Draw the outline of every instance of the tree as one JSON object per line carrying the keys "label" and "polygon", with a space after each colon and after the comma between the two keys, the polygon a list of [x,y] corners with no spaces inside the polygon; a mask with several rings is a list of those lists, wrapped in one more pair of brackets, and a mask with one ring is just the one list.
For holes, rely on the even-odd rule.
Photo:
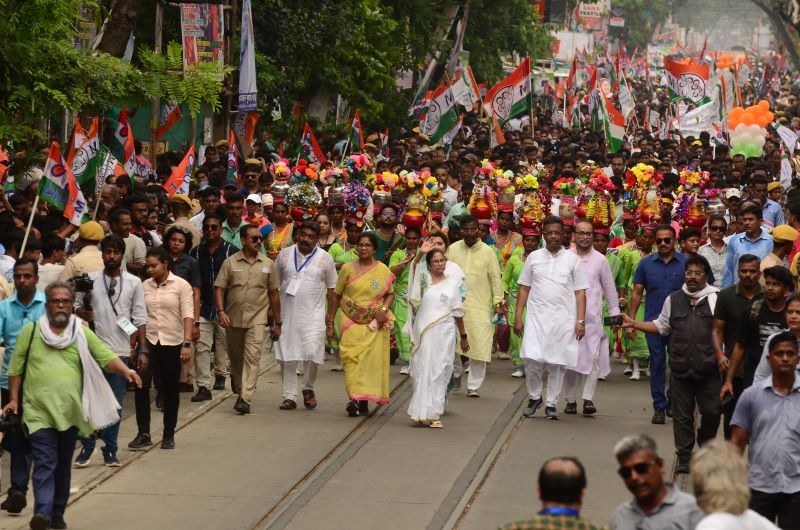
{"label": "tree", "polygon": [[114,57],[122,57],[125,51],[130,34],[136,25],[138,11],[142,0],[115,0],[111,5],[111,10],[104,24],[102,36],[98,45],[97,49]]}
{"label": "tree", "polygon": [[625,28],[625,44],[632,49],[638,47],[645,50],[650,41],[656,27],[666,20],[672,9],[672,2],[668,0],[654,2],[649,0],[612,0],[612,7],[620,7],[624,8]]}

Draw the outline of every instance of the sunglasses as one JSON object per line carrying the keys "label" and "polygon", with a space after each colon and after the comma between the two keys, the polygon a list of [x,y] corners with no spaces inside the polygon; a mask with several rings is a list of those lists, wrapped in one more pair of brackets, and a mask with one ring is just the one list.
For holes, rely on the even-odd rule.
{"label": "sunglasses", "polygon": [[645,462],[643,463],[638,463],[628,467],[621,467],[617,470],[620,477],[624,479],[629,479],[632,475],[634,471],[639,476],[649,473],[652,463]]}
{"label": "sunglasses", "polygon": [[657,238],[655,240],[657,244],[669,244],[673,242],[672,238]]}
{"label": "sunglasses", "polygon": [[723,232],[727,229],[725,227],[721,226],[711,226],[710,228],[709,226],[709,231],[722,232]]}
{"label": "sunglasses", "polygon": [[260,242],[262,238],[259,236],[253,236],[249,238],[251,242],[258,243],[256,242]]}
{"label": "sunglasses", "polygon": [[117,281],[116,278],[111,278],[107,291],[107,295],[110,296],[114,296],[115,292],[115,289],[117,285]]}
{"label": "sunglasses", "polygon": [[218,225],[203,225],[202,228],[202,230],[211,230],[215,231],[219,229],[221,227]]}

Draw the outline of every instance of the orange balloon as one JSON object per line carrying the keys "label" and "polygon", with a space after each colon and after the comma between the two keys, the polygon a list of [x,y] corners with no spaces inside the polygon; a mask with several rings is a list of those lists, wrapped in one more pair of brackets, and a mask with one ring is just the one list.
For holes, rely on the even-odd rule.
{"label": "orange balloon", "polygon": [[741,107],[734,107],[729,113],[729,118],[733,117],[734,118],[740,118],[744,111],[745,110]]}
{"label": "orange balloon", "polygon": [[760,126],[765,127],[774,121],[774,115],[772,112],[768,111],[764,113],[764,122]]}
{"label": "orange balloon", "polygon": [[750,112],[745,112],[742,116],[740,122],[745,125],[752,125],[756,123],[756,117]]}
{"label": "orange balloon", "polygon": [[729,127],[729,130],[734,130],[741,122],[739,118],[738,117],[734,118],[729,115],[728,123]]}
{"label": "orange balloon", "polygon": [[769,101],[765,100],[760,100],[757,105],[761,108],[767,111],[769,110],[770,106]]}

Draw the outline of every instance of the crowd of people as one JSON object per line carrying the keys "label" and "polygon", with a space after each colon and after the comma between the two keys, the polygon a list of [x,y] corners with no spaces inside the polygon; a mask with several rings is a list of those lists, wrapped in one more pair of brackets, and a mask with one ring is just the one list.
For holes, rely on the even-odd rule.
{"label": "crowd of people", "polygon": [[[256,141],[251,158],[241,161],[239,181],[227,179],[227,142],[206,145],[187,194],[168,195],[162,184],[181,160],[174,152],[159,156],[156,171],[107,179],[93,204],[94,219],[75,227],[47,203],[35,205],[36,179],[20,180],[0,213],[0,330],[5,349],[0,380],[5,424],[21,417],[21,427],[8,427],[3,442],[11,457],[11,487],[1,508],[15,515],[24,510],[32,467],[35,504],[31,528],[63,528],[72,467],[88,466],[100,438],[105,466],[119,466],[119,410],[126,392],[134,392],[137,433],[127,448],[140,451],[152,447],[150,391],[156,389],[155,406],[163,411],[162,449],[174,449],[181,393],[190,392],[192,402],[207,401],[230,385],[238,415],[251,414],[261,360],[270,343],[281,370],[280,410],[318,407],[315,382],[327,355],[345,378],[343,412],[352,418],[370,414],[370,405],[390,402],[389,367],[397,361],[414,386],[407,412],[413,426],[441,428],[449,393],[480,399],[489,363],[499,361],[511,377],[524,378],[529,396],[522,416],[558,420],[561,414],[592,416],[604,407],[597,383],[609,376],[616,358],[632,381],[648,378],[655,426],[672,422],[678,474],[695,469],[696,500],[663,481],[664,464],[651,438],[644,435],[623,440],[615,449],[620,475],[636,498],[614,512],[611,528],[703,528],[772,528],[754,512],[784,528],[800,528],[800,487],[797,378],[800,299],[797,295],[800,216],[800,187],[781,181],[781,137],[770,131],[762,157],[745,157],[711,141],[710,134],[657,136],[636,126],[613,155],[603,134],[552,123],[542,100],[530,119],[508,121],[501,146],[496,144],[490,124],[471,113],[450,145],[432,144],[417,130],[403,130],[390,142],[377,132],[349,157],[342,142],[322,141],[329,163],[291,162]],[[579,460],[550,460],[540,472],[541,518],[577,518],[587,480]],[[750,488],[737,483],[736,501],[726,501],[713,467],[725,467],[738,481],[745,472]],[[773,96],[789,114],[797,87],[786,85]],[[717,439],[719,426],[740,454],[749,448],[749,465]],[[528,521],[511,528],[567,528]],[[653,93],[653,106],[667,106],[665,93]]]}

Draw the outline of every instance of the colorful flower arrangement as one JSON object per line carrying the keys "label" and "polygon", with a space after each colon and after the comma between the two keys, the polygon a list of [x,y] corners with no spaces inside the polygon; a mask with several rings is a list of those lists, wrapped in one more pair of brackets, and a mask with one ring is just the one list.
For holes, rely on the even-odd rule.
{"label": "colorful flower arrangement", "polygon": [[353,178],[364,181],[368,174],[373,170],[373,165],[369,157],[363,154],[356,154],[350,156],[348,160],[344,164],[349,170]]}
{"label": "colorful flower arrangement", "polygon": [[657,172],[653,166],[644,163],[640,163],[626,171],[626,179],[624,184],[625,190],[631,190],[636,187],[647,187],[651,185],[658,185],[663,179],[663,175]]}
{"label": "colorful flower arrangement", "polygon": [[518,189],[522,190],[531,191],[539,189],[539,179],[536,174],[531,173],[527,173],[527,174],[515,177],[515,184]]}
{"label": "colorful flower arrangement", "polygon": [[295,183],[301,183],[317,181],[319,178],[318,167],[316,163],[308,164],[306,160],[301,158],[293,169],[292,182]]}
{"label": "colorful flower arrangement", "polygon": [[[439,186],[439,182],[435,176],[427,176],[422,183],[420,190],[422,196],[428,199],[439,196],[440,191]],[[423,172],[429,174],[428,172]]]}
{"label": "colorful flower arrangement", "polygon": [[580,191],[582,184],[578,179],[571,177],[562,177],[553,182],[553,191],[563,196],[576,197]]}
{"label": "colorful flower arrangement", "polygon": [[474,189],[467,206],[468,211],[479,219],[488,219],[495,215],[497,211],[497,203],[495,194],[489,186],[477,186]]}
{"label": "colorful flower arrangement", "polygon": [[533,165],[529,165],[526,172],[526,175],[531,175],[539,180],[546,180],[552,173],[552,169],[539,162]]}
{"label": "colorful flower arrangement", "polygon": [[516,180],[516,178],[513,172],[509,170],[506,170],[499,175],[496,180],[495,183],[498,192],[503,193],[507,193],[511,194],[515,193],[515,189],[514,185]]}
{"label": "colorful flower arrangement", "polygon": [[288,160],[284,158],[280,159],[280,160],[272,162],[269,167],[269,172],[275,179],[280,180],[288,180],[290,177],[292,172]]}
{"label": "colorful flower arrangement", "polygon": [[541,223],[547,214],[547,208],[544,207],[542,198],[536,192],[531,192],[525,194],[519,206],[516,211],[516,221],[524,226],[530,228]]}
{"label": "colorful flower arrangement", "polygon": [[696,186],[702,189],[706,187],[710,180],[710,173],[707,171],[696,169],[690,166],[679,172],[680,183],[684,188],[688,188]]}
{"label": "colorful flower arrangement", "polygon": [[287,207],[292,208],[301,208],[311,215],[307,217],[313,217],[316,212],[317,207],[321,204],[322,198],[316,186],[311,182],[303,182],[291,185],[287,191],[286,198]]}
{"label": "colorful flower arrangement", "polygon": [[599,193],[602,192],[612,192],[616,187],[603,169],[597,168],[591,174],[588,180],[587,186],[592,190]]}
{"label": "colorful flower arrangement", "polygon": [[497,169],[493,163],[487,159],[483,159],[480,166],[475,169],[475,177],[484,179],[489,180],[494,180],[499,172],[502,173],[502,171]]}
{"label": "colorful flower arrangement", "polygon": [[603,192],[593,196],[586,204],[586,219],[591,222],[596,227],[601,227],[608,228],[616,217],[616,207],[608,192]]}
{"label": "colorful flower arrangement", "polygon": [[346,216],[350,217],[354,217],[357,221],[358,226],[362,226],[364,222],[364,218],[370,203],[371,197],[370,191],[359,181],[352,180],[344,183],[342,194],[342,199],[344,203]]}
{"label": "colorful flower arrangement", "polygon": [[577,167],[577,171],[578,179],[584,182],[588,182],[592,175],[598,168],[595,162],[591,160],[587,160],[586,164],[582,164]]}
{"label": "colorful flower arrangement", "polygon": [[335,186],[342,183],[344,181],[350,176],[346,167],[330,167],[322,170],[319,174],[319,180],[322,184],[327,185]]}

